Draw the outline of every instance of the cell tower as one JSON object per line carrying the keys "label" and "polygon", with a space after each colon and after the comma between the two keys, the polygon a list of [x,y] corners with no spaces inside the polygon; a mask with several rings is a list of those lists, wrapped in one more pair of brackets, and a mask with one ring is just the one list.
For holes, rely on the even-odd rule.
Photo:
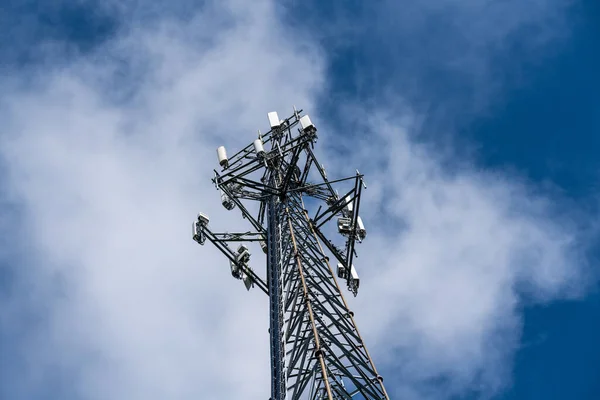
{"label": "cell tower", "polygon": [[[271,400],[330,399],[389,399],[385,389],[354,321],[353,314],[346,302],[322,244],[337,261],[337,277],[346,281],[348,289],[356,296],[359,286],[359,278],[353,263],[356,242],[361,242],[366,236],[364,225],[359,215],[361,192],[365,186],[362,175],[357,171],[355,176],[330,181],[313,151],[317,138],[317,130],[308,116],[295,109],[293,115],[281,121],[276,112],[267,113],[271,129],[264,135],[259,132],[256,140],[229,158],[224,147],[218,147],[217,153],[221,171],[214,170],[213,182],[220,192],[223,207],[229,210],[237,207],[252,227],[250,231],[233,233],[214,233],[209,227],[209,218],[201,212],[193,225],[193,239],[202,245],[208,239],[228,258],[233,277],[242,280],[247,289],[257,287],[268,295],[270,316]],[[262,279],[249,265],[250,251],[244,243],[234,250],[235,242],[258,242],[266,255],[266,279]],[[345,242],[345,248],[338,247],[322,233],[336,216],[337,229]],[[304,201],[308,204],[321,203],[314,216],[310,217]],[[349,191],[339,196],[336,186],[346,186]],[[247,209],[242,201],[257,203]]]}

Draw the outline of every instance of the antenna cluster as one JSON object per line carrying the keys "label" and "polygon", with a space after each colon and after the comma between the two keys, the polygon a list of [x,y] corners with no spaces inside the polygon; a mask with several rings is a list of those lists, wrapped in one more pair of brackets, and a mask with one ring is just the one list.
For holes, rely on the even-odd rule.
{"label": "antenna cluster", "polygon": [[[351,398],[388,399],[381,378],[377,373],[338,285],[336,277],[345,281],[348,289],[356,296],[360,281],[352,260],[356,257],[355,245],[366,238],[367,232],[359,214],[361,194],[366,187],[362,175],[358,171],[350,177],[330,181],[313,150],[318,137],[316,128],[309,116],[294,108],[293,115],[281,120],[276,112],[267,113],[270,129],[239,151],[230,156],[223,145],[217,149],[218,170],[214,170],[213,182],[220,194],[222,206],[228,210],[238,209],[249,224],[248,231],[216,233],[209,229],[209,217],[201,212],[193,224],[193,239],[201,245],[208,239],[228,258],[232,277],[241,280],[247,289],[257,287],[269,296],[272,380],[271,385],[271,400],[296,399],[346,399]],[[264,279],[250,267],[250,253],[247,242],[258,242],[267,259]],[[337,217],[337,230],[344,242],[343,248],[338,246],[324,234],[325,226]],[[311,217],[304,201],[308,197],[321,204]],[[325,249],[337,260],[337,268],[335,276]],[[244,204],[250,202],[258,203],[258,212],[252,214]]]}

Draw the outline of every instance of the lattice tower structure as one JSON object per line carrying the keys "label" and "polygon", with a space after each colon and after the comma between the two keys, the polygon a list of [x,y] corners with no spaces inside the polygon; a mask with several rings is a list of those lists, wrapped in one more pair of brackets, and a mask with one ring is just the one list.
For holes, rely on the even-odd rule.
{"label": "lattice tower structure", "polygon": [[[229,158],[223,145],[216,150],[221,170],[215,170],[213,182],[220,193],[223,206],[229,210],[238,208],[251,226],[251,231],[217,233],[210,230],[208,217],[201,212],[193,225],[193,239],[202,245],[209,239],[228,259],[232,276],[242,281],[248,290],[255,287],[268,295],[270,323],[271,400],[338,399],[389,399],[383,384],[383,379],[378,373],[357,327],[353,313],[348,306],[338,281],[345,281],[348,290],[356,296],[360,281],[353,263],[356,254],[355,245],[365,239],[366,231],[359,215],[362,189],[366,188],[363,177],[359,172],[348,178],[329,180],[313,150],[317,140],[317,129],[308,116],[294,108],[294,114],[281,121],[276,112],[267,113],[271,129],[263,135],[259,132],[256,140]],[[244,242],[258,242],[266,255],[266,269],[264,279],[250,267],[250,250]],[[342,247],[326,237],[324,230],[337,217],[337,230],[345,242]],[[309,215],[305,202],[320,204],[313,217]],[[253,213],[244,205],[250,202],[258,202],[257,212]],[[332,266],[328,253],[337,261],[336,272]],[[349,190],[340,196],[337,189],[344,186]]]}

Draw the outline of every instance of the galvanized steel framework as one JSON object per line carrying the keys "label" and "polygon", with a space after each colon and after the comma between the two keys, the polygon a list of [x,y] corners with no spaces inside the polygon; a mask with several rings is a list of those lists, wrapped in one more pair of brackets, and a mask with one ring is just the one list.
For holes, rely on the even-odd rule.
{"label": "galvanized steel framework", "polygon": [[[356,295],[360,281],[352,262],[355,255],[355,243],[364,239],[366,232],[359,216],[361,191],[364,186],[362,175],[357,172],[353,177],[332,181],[328,180],[324,169],[318,162],[313,150],[317,138],[316,129],[308,117],[295,110],[294,115],[280,122],[275,113],[269,113],[271,130],[228,159],[223,148],[218,151],[222,172],[215,171],[213,182],[220,191],[223,204],[228,210],[237,206],[252,226],[252,231],[233,233],[213,233],[209,227],[209,218],[200,213],[193,226],[194,240],[203,245],[207,238],[229,258],[232,276],[244,282],[247,288],[256,286],[270,296],[271,400],[330,399],[389,399],[384,387],[361,337],[321,242],[338,262],[337,276],[346,280],[348,289]],[[242,244],[236,251],[229,246],[233,242],[246,242],[259,241],[267,256],[266,279],[262,279],[249,265],[249,250]],[[323,234],[322,226],[338,216],[338,229],[345,239],[345,248],[338,247]],[[325,202],[311,219],[303,201],[305,195]],[[257,216],[249,212],[241,200],[260,202]],[[353,184],[348,192],[340,196],[333,187],[344,182]]]}

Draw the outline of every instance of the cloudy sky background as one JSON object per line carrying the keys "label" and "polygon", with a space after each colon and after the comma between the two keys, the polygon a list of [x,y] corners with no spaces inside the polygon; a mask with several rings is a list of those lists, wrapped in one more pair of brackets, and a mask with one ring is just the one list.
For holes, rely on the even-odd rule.
{"label": "cloudy sky background", "polygon": [[[287,115],[295,104],[310,114],[320,131],[320,154],[330,176],[347,176],[357,168],[368,176],[362,215],[369,232],[356,264],[362,279],[360,295],[350,303],[391,396],[401,399],[596,399],[600,393],[597,372],[600,300],[597,291],[597,195],[600,112],[597,44],[600,10],[593,0],[484,1],[450,0],[358,2],[280,1],[193,1],[154,2],[78,0],[47,3],[5,1],[0,8],[0,177],[0,397],[10,399],[266,399],[269,394],[267,301],[259,290],[247,293],[240,282],[232,280],[223,257],[212,246],[199,247],[190,238],[190,222],[200,210],[210,215],[213,229],[234,229],[244,223],[236,212],[225,212],[210,181],[217,145],[239,148],[254,138],[257,129],[267,130],[267,111]],[[256,255],[255,270],[263,261]]]}

